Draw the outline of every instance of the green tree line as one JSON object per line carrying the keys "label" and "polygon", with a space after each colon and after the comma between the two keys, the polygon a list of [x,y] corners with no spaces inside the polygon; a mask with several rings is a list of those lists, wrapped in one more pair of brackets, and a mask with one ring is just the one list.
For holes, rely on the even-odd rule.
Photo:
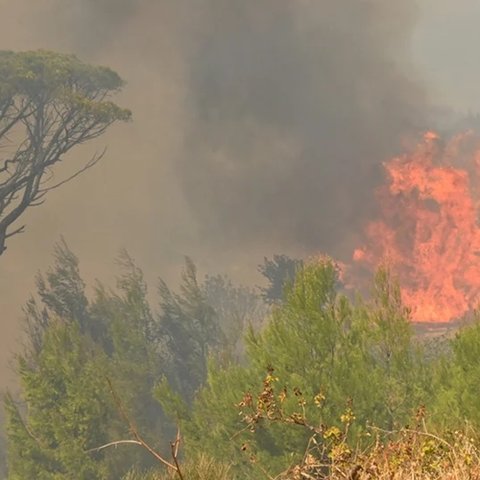
{"label": "green tree line", "polygon": [[[480,428],[480,411],[477,400],[480,338],[480,324],[475,320],[449,338],[428,342],[415,335],[407,309],[402,305],[399,288],[386,269],[379,270],[372,282],[372,295],[366,299],[344,291],[335,263],[327,258],[306,263],[296,261],[293,276],[283,268],[287,257],[267,258],[259,271],[269,270],[263,291],[236,285],[223,275],[199,276],[192,260],[186,259],[179,288],[173,289],[160,279],[154,307],[141,271],[124,251],[119,258],[121,273],[114,288],[97,283],[88,297],[77,259],[63,241],[56,246],[52,268],[37,277],[37,292],[25,305],[25,346],[16,359],[21,394],[5,396],[8,479],[156,479],[166,468],[136,440],[135,434],[167,460],[179,427],[181,441],[178,458],[189,478],[196,478],[201,464],[207,478],[263,478],[266,470],[274,477],[302,456],[311,436],[304,428],[258,419],[256,429],[249,428],[239,409],[257,391],[269,370],[283,393],[286,410],[300,407],[298,420],[315,417],[323,424],[341,429],[343,412],[350,411],[356,418],[347,435],[355,442],[369,444],[371,426],[390,432],[408,424],[420,405],[428,412],[427,421],[434,431],[459,428],[466,422]],[[280,282],[284,293],[268,301],[264,295]]]}

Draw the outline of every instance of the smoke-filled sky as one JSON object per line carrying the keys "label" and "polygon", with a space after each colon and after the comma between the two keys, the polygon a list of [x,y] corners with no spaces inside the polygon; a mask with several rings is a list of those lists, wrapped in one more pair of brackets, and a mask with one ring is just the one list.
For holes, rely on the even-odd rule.
{"label": "smoke-filled sky", "polygon": [[263,256],[278,252],[302,255],[324,251],[346,258],[361,222],[372,212],[371,193],[379,178],[379,163],[398,150],[403,136],[428,126],[432,106],[443,105],[464,111],[480,109],[480,64],[475,57],[480,40],[480,6],[473,0],[229,0],[0,0],[0,49],[18,50],[44,48],[75,53],[85,61],[107,65],[119,72],[128,84],[116,101],[134,111],[133,123],[116,126],[95,144],[86,145],[67,158],[74,163],[108,145],[107,155],[97,167],[50,195],[45,205],[26,213],[27,232],[12,239],[0,261],[0,382],[19,333],[20,308],[33,288],[34,274],[50,265],[52,245],[62,234],[79,257],[86,278],[111,279],[116,253],[125,246],[152,279],[160,275],[171,279],[186,254],[192,256],[205,270],[226,270],[241,278],[251,278]]}

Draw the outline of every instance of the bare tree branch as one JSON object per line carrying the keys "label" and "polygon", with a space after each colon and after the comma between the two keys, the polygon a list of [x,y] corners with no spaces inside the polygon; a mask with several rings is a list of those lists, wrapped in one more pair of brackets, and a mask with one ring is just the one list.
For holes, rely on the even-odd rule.
{"label": "bare tree branch", "polygon": [[[135,423],[129,416],[114,388],[111,380],[107,378],[107,382],[113,398],[119,413],[128,426],[134,438],[134,440],[130,442],[139,445],[146,450],[157,460],[161,463],[174,471],[179,476],[180,480],[184,480],[178,461],[177,455],[180,442],[180,433],[178,429],[177,436],[175,441],[171,443],[171,451],[173,463],[171,463],[165,459],[162,455],[155,451],[141,436]],[[117,442],[112,442],[108,446],[113,446]],[[122,439],[121,443],[126,443]]]}
{"label": "bare tree branch", "polygon": [[139,441],[131,439],[126,439],[128,440],[122,440],[110,442],[106,444],[102,445],[98,447],[86,450],[85,453],[89,453],[98,452],[104,449],[111,447],[117,447],[118,445],[131,444],[142,446],[142,445]]}
{"label": "bare tree branch", "polygon": [[22,225],[22,226],[13,231],[10,232],[5,235],[5,239],[7,239],[17,234],[22,233],[23,233],[25,229],[25,225]]}
{"label": "bare tree branch", "polygon": [[87,170],[91,168],[97,164],[104,156],[107,150],[106,147],[99,154],[95,154],[89,162],[85,164],[82,168],[78,170],[73,174],[65,179],[47,188],[39,190],[39,195],[43,195],[48,192],[61,186],[69,182]]}

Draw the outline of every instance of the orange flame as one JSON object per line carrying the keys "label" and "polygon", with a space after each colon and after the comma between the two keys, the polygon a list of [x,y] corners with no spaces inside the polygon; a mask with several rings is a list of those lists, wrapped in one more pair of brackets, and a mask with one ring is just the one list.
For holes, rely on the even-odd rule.
{"label": "orange flame", "polygon": [[480,297],[480,229],[478,225],[480,173],[480,140],[471,132],[458,135],[444,144],[435,132],[427,132],[420,143],[409,153],[391,160],[384,164],[387,176],[387,183],[377,191],[380,209],[380,218],[366,225],[364,246],[355,250],[353,254],[354,264],[373,269],[385,260],[400,283],[404,302],[410,307],[412,320],[422,322],[455,320],[477,307]]}

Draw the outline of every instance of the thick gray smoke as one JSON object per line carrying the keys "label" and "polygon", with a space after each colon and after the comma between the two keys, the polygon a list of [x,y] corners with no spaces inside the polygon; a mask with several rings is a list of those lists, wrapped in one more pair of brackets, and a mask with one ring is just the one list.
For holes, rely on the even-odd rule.
{"label": "thick gray smoke", "polygon": [[118,102],[134,110],[134,124],[114,128],[107,136],[73,154],[81,159],[108,143],[109,151],[99,167],[53,193],[42,207],[27,214],[27,233],[12,240],[0,263],[0,301],[4,320],[0,350],[5,359],[11,353],[2,347],[12,344],[21,305],[33,289],[35,271],[47,268],[53,243],[63,234],[79,257],[87,279],[109,276],[116,253],[125,246],[146,270],[148,279],[175,271],[186,253],[210,270],[226,268],[240,275],[253,271],[264,255],[276,252],[309,254],[324,250],[335,255],[346,255],[358,224],[371,212],[372,187],[378,182],[380,162],[397,151],[401,136],[424,126],[425,95],[411,68],[407,51],[415,17],[414,0],[387,2],[383,0],[35,0],[0,1],[0,48],[17,50],[43,48],[73,52],[86,61],[108,65],[119,72],[129,83]]}
{"label": "thick gray smoke", "polygon": [[[386,2],[379,0],[196,0],[143,0],[44,0],[31,27],[53,48],[57,41],[61,47],[116,66],[139,91],[127,91],[126,98],[143,93],[165,119],[168,115],[156,101],[165,79],[171,77],[171,62],[176,63],[179,88],[172,92],[181,108],[181,123],[173,119],[183,144],[180,149],[157,161],[170,165],[194,219],[191,223],[206,248],[244,249],[259,243],[315,251],[348,243],[348,237],[371,208],[372,188],[378,180],[377,166],[396,150],[401,136],[424,125],[425,102],[422,89],[413,78],[406,53],[415,14],[414,1]],[[162,118],[141,118],[146,111],[132,106],[137,118],[135,129],[157,130],[160,138]],[[149,204],[160,201],[153,190]],[[142,169],[141,146],[136,160]],[[334,254],[345,253],[336,247]],[[157,179],[160,190],[163,179]]]}
{"label": "thick gray smoke", "polygon": [[378,179],[377,165],[395,151],[402,136],[424,126],[425,101],[423,91],[408,69],[407,43],[412,27],[413,1],[396,2],[344,0],[303,1],[281,0],[206,0],[195,45],[188,53],[188,104],[193,112],[187,139],[189,148],[179,162],[180,179],[206,239],[225,246],[237,243],[248,245],[275,238],[283,245],[293,245],[310,250],[326,249],[338,255],[344,252],[334,246],[344,243],[371,209],[372,189]]}

